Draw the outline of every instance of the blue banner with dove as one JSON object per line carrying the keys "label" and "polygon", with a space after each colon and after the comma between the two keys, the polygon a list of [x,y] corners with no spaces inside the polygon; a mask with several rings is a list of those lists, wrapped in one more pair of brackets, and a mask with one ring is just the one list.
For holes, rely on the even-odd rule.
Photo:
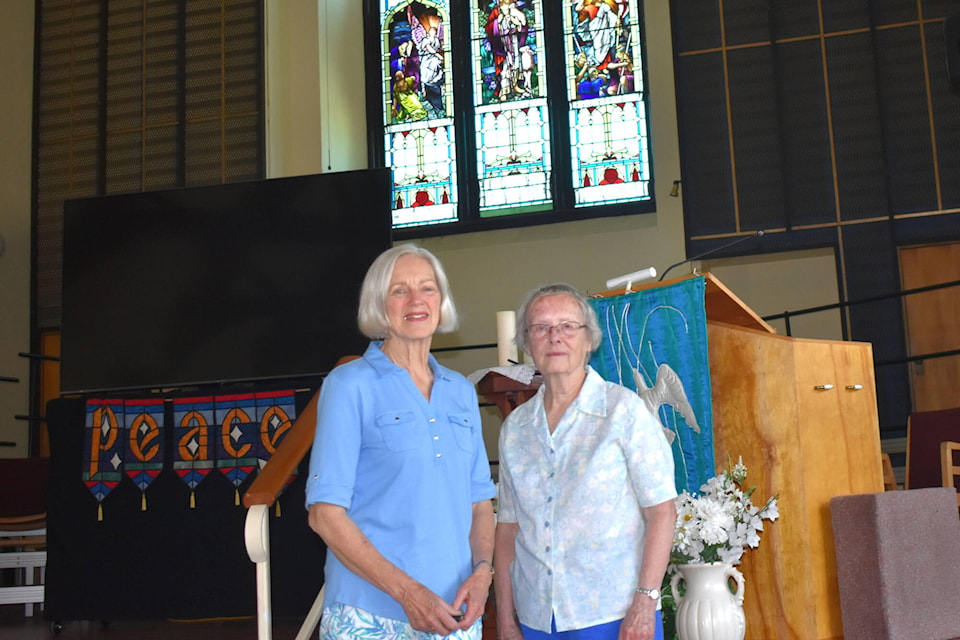
{"label": "blue banner with dove", "polygon": [[603,342],[592,358],[591,366],[606,379],[637,391],[661,422],[674,453],[677,491],[699,492],[700,487],[716,473],[713,453],[711,384],[710,380],[705,303],[705,280],[701,275],[672,284],[611,297],[590,299],[590,303],[597,313],[604,336]]}

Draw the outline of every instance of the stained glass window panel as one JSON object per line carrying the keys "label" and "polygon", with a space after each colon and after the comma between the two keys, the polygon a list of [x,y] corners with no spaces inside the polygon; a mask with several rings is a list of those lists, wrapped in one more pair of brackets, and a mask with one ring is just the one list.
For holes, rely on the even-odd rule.
{"label": "stained glass window panel", "polygon": [[541,4],[534,0],[476,0],[473,25],[474,71],[473,77],[478,179],[481,216],[488,216],[542,208],[552,201],[550,185],[551,152],[545,69],[545,51],[539,45],[543,41]]}
{"label": "stained glass window panel", "polygon": [[564,13],[568,99],[570,103],[571,154],[573,187],[577,206],[594,205],[646,199],[650,199],[650,177],[646,114],[644,100],[637,0],[575,0]]}
{"label": "stained glass window panel", "polygon": [[393,225],[397,227],[453,221],[457,219],[457,181],[453,110],[452,74],[449,70],[449,11],[447,2],[381,0],[381,43],[383,95],[383,118],[385,134],[385,162],[394,169]]}

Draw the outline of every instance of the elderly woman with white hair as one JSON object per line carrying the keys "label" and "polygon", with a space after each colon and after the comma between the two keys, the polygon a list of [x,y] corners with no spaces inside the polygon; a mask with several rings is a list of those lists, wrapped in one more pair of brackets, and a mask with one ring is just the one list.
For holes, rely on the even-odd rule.
{"label": "elderly woman with white hair", "polygon": [[673,457],[659,422],[635,392],[603,379],[587,363],[603,337],[595,313],[583,295],[570,285],[561,283],[540,287],[529,292],[517,315],[517,343],[532,358],[544,381],[535,396],[511,412],[502,426],[499,445],[500,488],[495,550],[498,639],[503,640],[648,640],[663,639],[659,592],[671,551],[676,513]]}
{"label": "elderly woman with white hair", "polygon": [[320,629],[320,639],[365,638],[414,640],[447,636],[461,640],[480,640],[482,616],[493,575],[494,516],[491,500],[495,495],[481,429],[478,400],[473,386],[461,375],[438,364],[430,352],[433,334],[453,331],[459,321],[443,266],[429,251],[413,245],[399,245],[381,254],[370,267],[361,288],[358,316],[359,329],[372,341],[361,358],[335,368],[324,380],[318,401],[317,426],[306,489],[310,525],[329,547],[325,567],[326,592]]}

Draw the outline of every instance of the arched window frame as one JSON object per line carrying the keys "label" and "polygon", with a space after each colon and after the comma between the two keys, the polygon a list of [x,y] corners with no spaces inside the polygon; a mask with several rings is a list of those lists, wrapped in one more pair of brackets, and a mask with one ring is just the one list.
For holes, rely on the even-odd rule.
{"label": "arched window frame", "polygon": [[[539,43],[546,48],[547,108],[553,150],[549,185],[553,197],[552,202],[535,210],[483,217],[480,204],[476,161],[477,135],[474,128],[476,115],[474,104],[472,24],[470,12],[475,10],[476,3],[460,0],[449,0],[449,32],[444,35],[450,47],[447,56],[448,72],[453,78],[446,83],[453,93],[452,131],[456,141],[456,190],[458,201],[453,221],[419,226],[395,227],[394,238],[400,240],[462,233],[656,212],[649,106],[648,61],[644,34],[643,1],[638,0],[633,8],[640,35],[639,47],[641,62],[636,67],[640,74],[642,115],[645,125],[646,174],[648,189],[645,199],[577,206],[569,150],[573,136],[570,127],[571,104],[567,97],[567,84],[570,80],[564,46],[565,32],[563,11],[575,0],[542,0],[542,30],[548,35]],[[386,167],[384,110],[387,106],[389,89],[385,89],[383,66],[385,33],[381,20],[381,0],[364,0],[365,69],[366,105],[368,136],[368,160],[371,167]],[[429,0],[418,0],[425,5]]]}

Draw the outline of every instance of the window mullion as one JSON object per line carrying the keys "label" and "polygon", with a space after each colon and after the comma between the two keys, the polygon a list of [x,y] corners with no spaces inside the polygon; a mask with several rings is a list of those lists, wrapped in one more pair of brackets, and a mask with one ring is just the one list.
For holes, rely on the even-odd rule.
{"label": "window mullion", "polygon": [[473,87],[472,66],[473,48],[471,28],[471,21],[467,19],[473,9],[469,0],[452,0],[451,11],[455,17],[451,29],[452,49],[453,53],[451,65],[454,76],[454,110],[456,121],[455,129],[457,133],[457,161],[460,178],[460,200],[458,210],[459,220],[466,222],[479,220],[477,181],[477,171],[474,153],[476,146],[476,138],[474,126],[475,112],[473,105]]}
{"label": "window mullion", "polygon": [[573,195],[571,181],[571,165],[569,151],[571,143],[569,111],[569,103],[566,90],[566,61],[563,45],[565,38],[563,31],[562,10],[569,10],[568,3],[547,3],[544,8],[544,30],[548,34],[547,41],[560,45],[552,49],[547,60],[548,104],[552,116],[551,129],[554,151],[552,155],[552,187],[556,210],[573,209]]}

